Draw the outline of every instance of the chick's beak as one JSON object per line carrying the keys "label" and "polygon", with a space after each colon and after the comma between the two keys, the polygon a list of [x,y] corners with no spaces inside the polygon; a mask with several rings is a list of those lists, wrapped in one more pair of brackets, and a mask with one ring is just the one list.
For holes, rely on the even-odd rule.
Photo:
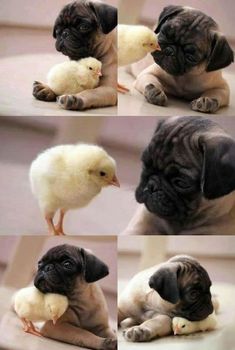
{"label": "chick's beak", "polygon": [[109,184],[117,187],[120,187],[120,185],[119,181],[116,176],[115,174],[110,182],[109,180]]}
{"label": "chick's beak", "polygon": [[161,51],[161,48],[158,42],[154,43],[153,47],[152,45],[153,51],[157,51],[155,50],[160,51]]}
{"label": "chick's beak", "polygon": [[179,327],[177,325],[174,330],[174,335],[178,335],[179,333]]}
{"label": "chick's beak", "polygon": [[98,72],[97,70],[97,75],[101,77],[102,75],[102,73],[100,69]]}
{"label": "chick's beak", "polygon": [[54,316],[52,319],[53,323],[53,325],[56,325],[57,319],[58,321],[58,316]]}

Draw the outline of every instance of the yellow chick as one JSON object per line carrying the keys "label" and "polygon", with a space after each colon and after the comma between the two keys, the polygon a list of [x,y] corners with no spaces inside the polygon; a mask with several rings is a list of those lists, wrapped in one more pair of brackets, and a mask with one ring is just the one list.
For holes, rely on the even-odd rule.
{"label": "yellow chick", "polygon": [[65,94],[75,94],[87,89],[92,89],[98,86],[99,82],[99,79],[102,75],[101,71],[102,63],[96,59],[92,57],[84,58],[77,61],[67,61],[56,65],[52,67],[48,74],[47,78],[48,82],[48,86],[53,90],[55,94],[59,96]]}
{"label": "yellow chick", "polygon": [[[118,24],[118,66],[124,66],[138,61],[145,57],[149,53],[160,49],[157,39],[157,35],[153,31],[147,27],[142,25],[130,25]],[[128,91],[128,89],[118,83],[118,91],[123,92]]]}
{"label": "yellow chick", "polygon": [[212,330],[216,328],[217,322],[215,315],[215,313],[213,313],[210,315],[205,319],[201,321],[190,321],[184,318],[180,317],[174,317],[172,321],[172,326],[174,334],[175,335],[191,334],[196,332],[203,331]]}
{"label": "yellow chick", "polygon": [[16,313],[22,321],[23,325],[23,329],[25,332],[40,336],[40,332],[34,326],[33,322],[47,321],[52,320],[55,325],[57,320],[64,314],[68,307],[68,300],[66,296],[61,295],[52,293],[44,294],[39,291],[36,287],[32,286],[33,287],[29,287],[21,289],[13,295],[13,307]]}
{"label": "yellow chick", "polygon": [[[64,234],[63,227],[63,221],[65,213],[68,209],[72,209],[84,207],[99,193],[103,187],[111,185],[120,187],[116,174],[116,163],[114,159],[108,155],[104,149],[98,146],[86,144],[78,144],[74,145],[62,145],[51,148],[38,155],[38,157],[32,162],[29,175],[31,184],[32,191],[38,200],[42,212],[43,212],[49,228],[49,232],[55,235],[59,235]],[[60,218],[57,226],[54,225],[53,218],[58,209],[60,209]]]}

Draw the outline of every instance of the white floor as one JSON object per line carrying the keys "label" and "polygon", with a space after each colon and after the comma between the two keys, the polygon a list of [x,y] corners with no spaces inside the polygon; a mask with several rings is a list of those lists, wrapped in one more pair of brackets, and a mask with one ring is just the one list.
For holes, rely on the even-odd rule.
{"label": "white floor", "polygon": [[[126,86],[131,91],[125,94],[119,93],[118,100],[118,116],[139,116],[137,115],[145,116],[162,116],[191,115],[189,116],[198,115],[203,115],[205,116],[209,114],[197,112],[191,110],[189,102],[178,99],[171,97],[168,100],[168,105],[163,107],[161,106],[156,106],[151,104],[146,101],[144,96],[139,93],[133,86],[134,79],[131,75],[126,72],[124,68],[119,69],[118,77],[119,83]],[[225,71],[224,76],[229,83],[231,90],[230,106],[225,108],[220,109],[215,115],[217,116],[222,115],[231,116],[235,116],[235,74],[230,70]]]}

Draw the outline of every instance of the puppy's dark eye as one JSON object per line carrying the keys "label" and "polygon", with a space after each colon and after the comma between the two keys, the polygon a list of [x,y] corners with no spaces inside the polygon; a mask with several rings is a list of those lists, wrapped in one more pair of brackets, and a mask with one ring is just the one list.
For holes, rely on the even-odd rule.
{"label": "puppy's dark eye", "polygon": [[197,290],[191,290],[189,294],[191,299],[195,300],[196,299],[199,297],[199,293],[201,293]]}
{"label": "puppy's dark eye", "polygon": [[190,189],[191,186],[190,185],[187,181],[179,178],[177,178],[173,180],[173,185],[183,190],[185,190]]}
{"label": "puppy's dark eye", "polygon": [[72,264],[70,261],[66,261],[64,262],[63,263],[63,267],[65,267],[67,269],[71,269],[73,265]]}
{"label": "puppy's dark eye", "polygon": [[175,54],[175,52],[173,48],[169,46],[170,47],[166,47],[164,51],[164,54],[167,56],[174,56]]}
{"label": "puppy's dark eye", "polygon": [[106,176],[106,173],[102,171],[100,171],[100,176],[103,176],[101,177]]}
{"label": "puppy's dark eye", "polygon": [[85,32],[89,31],[90,29],[90,25],[86,23],[82,23],[81,25],[80,23],[79,29],[80,31]]}

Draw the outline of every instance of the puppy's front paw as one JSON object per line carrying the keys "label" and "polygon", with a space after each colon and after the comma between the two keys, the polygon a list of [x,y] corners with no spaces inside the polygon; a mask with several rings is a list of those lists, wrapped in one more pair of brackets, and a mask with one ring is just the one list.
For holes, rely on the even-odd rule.
{"label": "puppy's front paw", "polygon": [[144,95],[148,102],[155,105],[164,106],[167,104],[167,97],[163,90],[160,89],[156,87],[152,84],[150,84],[145,87]]}
{"label": "puppy's front paw", "polygon": [[82,110],[84,107],[84,103],[82,99],[81,98],[74,95],[63,95],[58,97],[57,96],[57,101],[60,107],[69,110]]}
{"label": "puppy's front paw", "polygon": [[192,110],[198,111],[206,113],[215,113],[219,108],[219,103],[217,99],[208,97],[201,97],[191,102],[191,106]]}
{"label": "puppy's front paw", "polygon": [[36,81],[35,81],[33,85],[33,95],[36,99],[49,102],[54,101],[56,101],[56,94],[52,91],[50,87],[40,82]]}
{"label": "puppy's front paw", "polygon": [[123,335],[124,337],[127,341],[138,342],[143,342],[151,340],[151,333],[149,329],[143,326],[135,326],[123,331]]}
{"label": "puppy's front paw", "polygon": [[117,348],[117,339],[113,338],[106,338],[103,343],[101,349],[102,350],[116,350]]}

